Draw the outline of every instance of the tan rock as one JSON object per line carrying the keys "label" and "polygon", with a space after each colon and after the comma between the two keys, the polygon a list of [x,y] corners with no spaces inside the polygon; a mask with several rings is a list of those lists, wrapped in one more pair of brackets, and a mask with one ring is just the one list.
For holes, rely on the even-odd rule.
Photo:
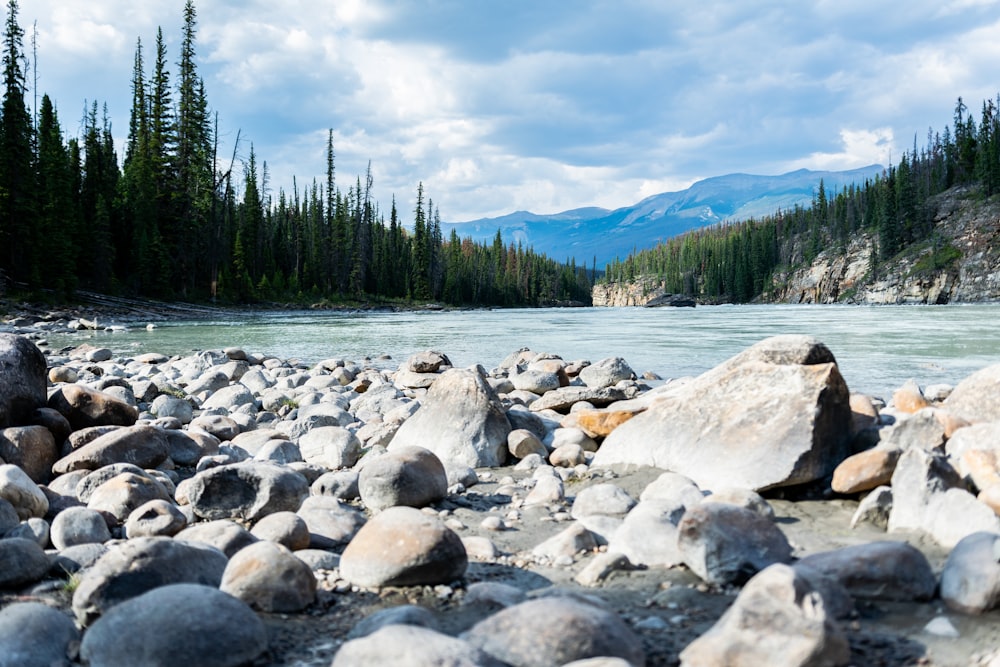
{"label": "tan rock", "polygon": [[985,488],[978,494],[977,499],[991,509],[997,514],[1000,515],[1000,481]]}
{"label": "tan rock", "polygon": [[1000,483],[1000,469],[997,452],[989,449],[967,449],[962,454],[959,460],[959,473],[964,477],[972,481],[977,489],[983,490]]}
{"label": "tan rock", "polygon": [[923,395],[916,383],[909,381],[894,392],[892,401],[895,408],[900,412],[911,414],[929,406],[928,402]]}
{"label": "tan rock", "polygon": [[[563,421],[562,426],[567,427],[571,425],[582,430],[592,438],[603,438],[610,434],[615,428],[629,420],[643,410],[593,410],[583,411],[569,415]],[[566,422],[576,422],[570,425]]]}
{"label": "tan rock", "polygon": [[900,449],[872,449],[850,456],[838,465],[834,471],[831,486],[835,492],[845,494],[852,494],[870,490],[890,482],[898,460],[901,454]]}
{"label": "tan rock", "polygon": [[969,426],[970,422],[959,416],[945,409],[939,408],[931,408],[934,415],[944,428],[945,438],[949,439],[953,436],[955,432],[962,428]]}
{"label": "tan rock", "polygon": [[879,414],[878,410],[870,396],[864,394],[852,393],[850,396],[850,406],[852,414],[852,419],[851,434],[855,435],[866,429],[877,425],[879,418]]}

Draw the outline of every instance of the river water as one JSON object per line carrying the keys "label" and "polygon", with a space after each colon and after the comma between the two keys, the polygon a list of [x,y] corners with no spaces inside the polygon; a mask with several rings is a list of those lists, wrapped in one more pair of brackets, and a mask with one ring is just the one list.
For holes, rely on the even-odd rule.
{"label": "river water", "polygon": [[975,370],[1000,361],[1000,305],[899,306],[816,306],[751,305],[648,309],[638,308],[533,309],[384,313],[377,312],[337,313],[300,312],[227,314],[219,319],[164,323],[149,331],[141,325],[119,333],[96,332],[69,336],[48,336],[53,348],[86,342],[111,348],[116,354],[130,355],[144,350],[180,355],[199,350],[238,346],[250,351],[311,362],[335,356],[357,361],[371,356],[377,365],[392,367],[416,351],[432,348],[447,353],[456,367],[480,363],[491,369],[510,353],[524,347],[573,360],[623,356],[637,373],[653,371],[665,378],[699,374],[750,345],[771,335],[795,333],[812,335],[825,343],[834,353],[850,389],[886,397],[909,377],[924,385],[940,383],[954,384]]}

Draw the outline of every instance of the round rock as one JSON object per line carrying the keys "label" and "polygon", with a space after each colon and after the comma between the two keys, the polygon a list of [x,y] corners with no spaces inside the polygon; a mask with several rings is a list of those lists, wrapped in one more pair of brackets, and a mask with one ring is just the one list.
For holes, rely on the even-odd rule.
{"label": "round rock", "polygon": [[241,550],[231,558],[223,574],[220,589],[245,602],[255,608],[267,612],[298,612],[313,602],[316,596],[317,581],[309,565],[294,556],[288,548],[274,542],[260,541]]}
{"label": "round rock", "polygon": [[427,449],[404,445],[374,459],[361,470],[359,477],[359,491],[362,500],[369,509],[376,511],[395,506],[423,507],[447,495],[448,483],[446,471],[440,459]]}
{"label": "round rock", "polygon": [[60,667],[70,664],[69,657],[74,643],[79,640],[80,634],[69,616],[40,602],[22,602],[11,604],[0,611],[0,667]]}

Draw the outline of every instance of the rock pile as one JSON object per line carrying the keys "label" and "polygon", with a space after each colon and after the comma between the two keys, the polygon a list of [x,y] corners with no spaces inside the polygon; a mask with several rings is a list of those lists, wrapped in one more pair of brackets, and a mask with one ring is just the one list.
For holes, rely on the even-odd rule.
{"label": "rock pile", "polygon": [[[1000,414],[996,410],[1000,367],[985,368],[955,388],[902,387],[890,405],[850,393],[830,350],[813,338],[768,338],[699,377],[648,385],[619,357],[576,363],[522,349],[493,369],[455,369],[441,352],[420,352],[391,372],[332,358],[311,367],[232,349],[171,358],[150,353],[126,359],[86,345],[47,359],[23,337],[0,337],[0,664],[162,664],[231,665],[284,660],[266,628],[272,613],[321,615],[329,608],[417,590],[449,606],[463,621],[442,624],[423,606],[394,605],[335,635],[333,663],[513,665],[849,665],[865,659],[856,604],[942,604],[957,615],[995,615],[1000,604]],[[809,544],[774,511],[798,512],[785,498],[858,507],[842,531],[872,536]],[[622,612],[600,592],[637,570],[666,581],[680,571],[691,586],[662,586]],[[728,612],[693,623],[698,593],[727,599]],[[684,642],[662,641],[668,628]],[[19,601],[17,593],[50,602]]]}

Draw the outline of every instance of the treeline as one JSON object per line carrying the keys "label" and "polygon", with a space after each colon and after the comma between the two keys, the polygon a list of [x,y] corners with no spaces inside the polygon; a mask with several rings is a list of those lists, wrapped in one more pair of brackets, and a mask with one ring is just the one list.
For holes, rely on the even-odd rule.
{"label": "treeline", "polygon": [[984,198],[1000,193],[1000,95],[996,101],[984,100],[978,122],[960,97],[954,111],[954,124],[940,132],[929,131],[926,145],[918,150],[916,145],[879,176],[829,195],[821,181],[811,206],[801,206],[769,216],[692,231],[608,264],[603,280],[607,282],[631,282],[642,276],[662,280],[667,291],[696,297],[709,302],[748,302],[770,291],[776,270],[810,263],[824,248],[843,253],[851,237],[863,231],[875,239],[869,265],[872,277],[876,277],[884,263],[917,244],[928,244],[931,250],[926,264],[935,269],[957,257],[957,252],[936,236],[930,198],[955,186],[974,185]]}
{"label": "treeline", "polygon": [[34,114],[28,108],[27,62],[17,0],[8,0],[3,45],[4,93],[0,118],[0,290],[8,283],[32,292],[47,288],[67,297],[79,289],[171,299],[257,301],[431,300],[474,305],[538,305],[565,300],[590,301],[590,283],[586,271],[522,248],[456,238],[442,239],[439,212],[420,185],[409,226],[402,221],[394,200],[387,217],[374,200],[371,170],[344,191],[336,184],[332,130],[328,137],[326,180],[270,194],[266,161],[260,164],[252,146],[244,163],[238,163],[239,136],[230,155],[220,150],[217,113],[212,115],[196,59],[196,12],[193,0],[186,0],[176,81],[171,74],[162,29],[157,31],[150,65],[141,39],[137,40],[131,85],[132,99],[127,140],[120,165],[106,108],[88,104],[81,137],[65,138],[55,106],[46,94]]}

